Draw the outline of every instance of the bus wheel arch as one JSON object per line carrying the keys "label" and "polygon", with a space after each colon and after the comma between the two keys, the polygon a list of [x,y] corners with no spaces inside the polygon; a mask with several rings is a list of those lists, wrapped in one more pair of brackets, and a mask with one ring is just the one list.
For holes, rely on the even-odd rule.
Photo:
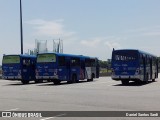
{"label": "bus wheel arch", "polygon": [[147,85],[149,78],[149,74],[147,72],[145,82]]}
{"label": "bus wheel arch", "polygon": [[129,84],[129,80],[121,80],[123,86],[124,85],[128,85]]}
{"label": "bus wheel arch", "polygon": [[61,81],[57,79],[53,80],[53,83],[56,85],[60,85],[60,83]]}
{"label": "bus wheel arch", "polygon": [[72,78],[71,81],[72,83],[79,82],[79,80],[77,80],[77,75],[76,74],[72,74]]}
{"label": "bus wheel arch", "polygon": [[152,82],[155,82],[156,77],[157,79],[157,75],[158,74],[154,73],[154,79],[153,77]]}
{"label": "bus wheel arch", "polygon": [[95,77],[95,74],[93,73],[92,72],[91,80],[92,82]]}
{"label": "bus wheel arch", "polygon": [[88,82],[93,81],[94,77],[95,79],[95,74],[93,72],[91,75],[91,79],[87,79]]}
{"label": "bus wheel arch", "polygon": [[29,80],[21,80],[22,84],[29,84]]}

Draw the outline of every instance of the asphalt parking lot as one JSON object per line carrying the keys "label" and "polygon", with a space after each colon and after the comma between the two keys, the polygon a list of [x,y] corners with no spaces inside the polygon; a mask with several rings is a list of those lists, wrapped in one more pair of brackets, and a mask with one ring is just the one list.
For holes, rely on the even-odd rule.
{"label": "asphalt parking lot", "polygon": [[[160,111],[160,79],[156,79],[156,82],[150,82],[147,84],[141,84],[132,82],[127,86],[123,86],[120,81],[114,81],[109,77],[100,77],[102,78],[96,79],[92,82],[86,82],[86,81],[78,83],[72,84],[61,83],[61,85],[54,85],[52,82],[35,84],[34,82],[26,85],[22,85],[20,81],[14,81],[0,80],[0,111]],[[36,120],[59,119],[66,119],[70,120],[81,119],[85,119],[83,118],[68,118],[60,117],[52,116],[54,117],[42,118],[32,118]],[[84,118],[86,119],[106,119],[108,118]],[[122,118],[112,118],[113,119],[119,119],[121,120]],[[143,118],[138,119],[149,119],[151,118]],[[124,118],[122,119],[130,119],[128,118]],[[137,119],[136,117],[131,119]],[[7,117],[3,119],[8,119]],[[17,119],[16,117],[12,119]],[[153,119],[158,119],[157,117]],[[28,118],[23,118],[26,119]]]}

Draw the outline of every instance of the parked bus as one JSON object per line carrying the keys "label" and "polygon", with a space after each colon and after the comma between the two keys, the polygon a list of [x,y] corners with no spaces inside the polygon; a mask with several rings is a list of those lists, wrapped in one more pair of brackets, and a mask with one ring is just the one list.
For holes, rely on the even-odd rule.
{"label": "parked bus", "polygon": [[28,84],[30,80],[35,80],[35,68],[36,60],[36,56],[26,55],[5,55],[3,56],[2,65],[2,78],[8,80],[19,80],[24,84]]}
{"label": "parked bus", "polygon": [[66,82],[71,83],[78,82],[79,80],[83,80],[86,79],[89,81],[93,81],[94,78],[98,78],[99,76],[99,70],[98,59],[93,57],[88,57],[80,55],[74,55],[55,53],[42,53],[37,55],[36,74],[36,79],[39,80],[50,80],[54,82],[54,84],[58,84],[62,81],[68,81]]}
{"label": "parked bus", "polygon": [[115,50],[113,48],[112,57],[112,61],[111,65],[112,69],[112,79],[115,80],[121,80],[122,84],[126,85],[130,82],[128,81],[142,81],[148,83],[149,80],[155,81],[156,78],[158,78],[158,61],[157,57],[151,54],[138,50],[131,49],[127,49]]}

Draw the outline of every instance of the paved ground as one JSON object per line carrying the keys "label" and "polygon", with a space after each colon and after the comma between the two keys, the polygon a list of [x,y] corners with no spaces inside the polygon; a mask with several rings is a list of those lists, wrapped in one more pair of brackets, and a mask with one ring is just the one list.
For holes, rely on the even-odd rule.
{"label": "paved ground", "polygon": [[[74,84],[69,84],[63,83],[60,85],[53,85],[53,83],[44,83],[36,84],[32,83],[27,85],[23,85],[17,81],[12,81],[0,80],[0,111],[148,111],[160,111],[160,80],[158,79],[154,82],[150,82],[149,84],[145,84],[141,85],[136,83],[131,83],[127,86],[122,86],[120,81],[114,81],[109,77],[100,77],[102,78],[96,79],[92,82],[82,82]],[[50,120],[54,119],[63,120],[71,120],[80,119],[95,120],[100,119],[127,120],[131,118],[82,118],[84,117],[78,118],[70,118],[54,117],[50,118],[34,118],[34,120]],[[139,118],[137,119],[144,120],[142,119],[149,120],[152,118],[144,118]],[[131,119],[135,120],[138,118],[133,118]],[[5,120],[9,120],[6,117]],[[13,118],[15,120],[18,118]],[[158,119],[159,118],[153,118]]]}

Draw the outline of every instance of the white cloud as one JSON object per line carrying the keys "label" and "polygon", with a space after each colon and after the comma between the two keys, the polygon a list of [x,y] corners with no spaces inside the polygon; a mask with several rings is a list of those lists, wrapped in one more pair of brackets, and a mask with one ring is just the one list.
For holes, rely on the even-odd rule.
{"label": "white cloud", "polygon": [[101,42],[102,44],[102,39],[96,38],[92,40],[82,40],[80,43],[85,46],[92,47],[100,46],[99,45]]}
{"label": "white cloud", "polygon": [[122,48],[118,41],[122,39],[122,38],[111,36],[107,37],[102,37],[96,38],[89,40],[83,40],[82,39],[81,44],[88,47],[95,47],[93,48],[99,47],[97,48],[102,47],[106,47],[110,49],[111,51],[113,48],[118,49]]}
{"label": "white cloud", "polygon": [[[83,40],[76,36],[75,32],[72,32],[68,31],[65,29],[64,20],[61,19],[52,21],[48,21],[40,19],[34,19],[36,20],[32,20],[25,22],[28,24],[33,26],[33,33],[35,37],[41,40],[44,38],[46,39],[51,38],[47,43],[48,43],[47,46],[50,51],[53,50],[53,46],[52,48],[53,43],[51,39],[55,38],[59,38],[63,39],[64,47],[64,53],[71,54],[78,54],[90,56],[94,56],[100,58],[98,59],[106,60],[111,57],[112,50],[113,48],[117,49],[122,47],[121,46],[119,43],[119,41],[124,40],[124,38],[115,36],[101,37],[90,38]],[[28,49],[33,49],[35,45],[31,44],[26,44],[25,48],[26,52]]]}
{"label": "white cloud", "polygon": [[75,32],[69,32],[65,30],[63,22],[65,20],[61,19],[52,21],[48,21],[41,19],[33,19],[35,20],[26,21],[25,23],[32,25],[33,25],[33,29],[35,30],[35,34],[38,36],[54,37],[56,38],[65,37],[69,37],[75,34]]}

